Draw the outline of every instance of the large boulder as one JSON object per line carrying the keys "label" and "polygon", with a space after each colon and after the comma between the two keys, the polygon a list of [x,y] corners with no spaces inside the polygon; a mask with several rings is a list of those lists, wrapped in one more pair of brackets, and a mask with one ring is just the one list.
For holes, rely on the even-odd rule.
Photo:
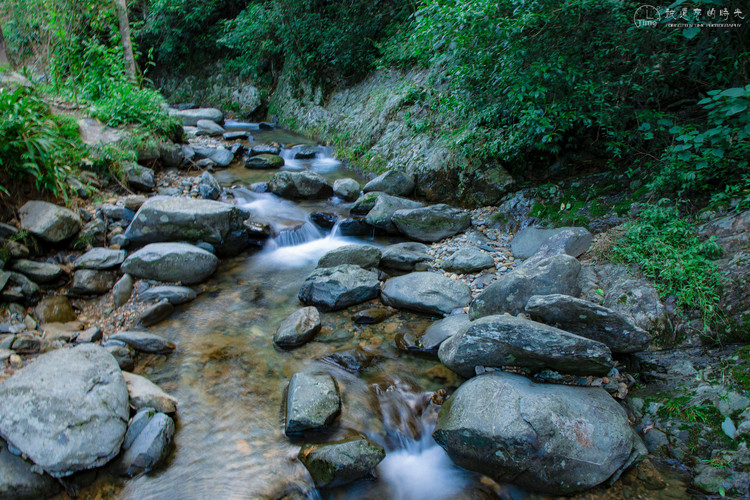
{"label": "large boulder", "polygon": [[533,317],[545,323],[593,340],[604,343],[614,353],[632,353],[646,350],[651,341],[651,336],[645,331],[634,325],[622,315],[613,310],[587,301],[564,295],[554,294],[532,296],[526,306],[526,311]]}
{"label": "large boulder", "polygon": [[333,424],[341,412],[341,399],[337,382],[332,376],[326,373],[314,373],[300,372],[294,374],[287,389],[286,402],[285,431],[286,435],[292,435],[310,431],[325,431]]}
{"label": "large boulder", "polygon": [[108,462],[118,454],[125,434],[129,412],[127,388],[119,366],[113,357],[103,348],[94,344],[84,344],[71,349],[59,349],[40,356],[31,364],[0,384],[0,435],[31,460],[55,478],[67,476],[75,472],[100,466]]}
{"label": "large boulder", "polygon": [[443,261],[441,267],[446,270],[461,273],[474,273],[486,269],[495,267],[494,259],[488,254],[483,252],[475,247],[461,248]]}
{"label": "large boulder", "polygon": [[152,408],[141,408],[130,421],[122,447],[122,453],[117,462],[117,468],[122,475],[132,477],[151,471],[163,462],[171,450],[175,428],[174,421],[167,415]]}
{"label": "large boulder", "polygon": [[333,194],[333,190],[331,186],[325,178],[319,174],[309,171],[294,172],[284,171],[276,174],[272,177],[269,183],[269,188],[271,192],[285,198],[294,199],[324,199],[329,197]]}
{"label": "large boulder", "polygon": [[214,246],[220,255],[236,254],[247,246],[248,242],[247,232],[243,224],[243,217],[241,211],[233,205],[215,201],[160,196],[149,199],[142,205],[125,233],[126,237],[131,244],[136,246],[152,243],[177,241],[206,242]]}
{"label": "large boulder", "polygon": [[334,194],[346,201],[353,201],[357,199],[360,193],[361,188],[360,184],[356,180],[349,178],[344,178],[342,179],[338,179],[334,181],[333,188]]}
{"label": "large boulder", "polygon": [[316,487],[326,487],[337,486],[368,477],[375,468],[385,457],[385,451],[383,447],[371,441],[364,436],[358,436],[334,443],[318,444],[305,444],[297,456],[310,473]]}
{"label": "large boulder", "polygon": [[274,344],[282,348],[287,349],[300,346],[310,341],[321,330],[321,325],[320,314],[316,308],[310,306],[298,310],[293,313],[283,321],[274,335]]}
{"label": "large boulder", "polygon": [[420,208],[424,206],[422,203],[386,194],[380,194],[377,199],[372,209],[368,212],[365,220],[369,224],[374,227],[390,233],[396,234],[399,232],[392,220],[393,215],[399,210]]}
{"label": "large boulder", "polygon": [[433,437],[448,453],[452,460],[462,467],[485,474],[500,483],[514,483],[530,490],[559,495],[581,491],[605,482],[616,480],[625,469],[643,459],[647,452],[641,440],[630,427],[625,412],[604,389],[536,384],[521,376],[505,373],[493,373],[476,377],[466,382],[449,398],[440,411]]}
{"label": "large boulder", "polygon": [[439,315],[449,314],[455,309],[467,306],[471,300],[471,290],[467,285],[461,282],[436,273],[422,272],[416,272],[388,279],[382,291],[382,299],[385,304],[394,307],[428,314]]}
{"label": "large boulder", "polygon": [[516,234],[511,242],[511,250],[514,257],[524,259],[530,258],[537,253],[540,249],[550,253],[546,256],[556,253],[564,253],[577,257],[587,251],[592,241],[592,234],[584,228],[576,227],[567,227],[550,229],[531,227],[521,230]]}
{"label": "large boulder", "polygon": [[122,271],[138,278],[169,282],[181,282],[185,284],[192,284],[202,282],[214,273],[220,260],[211,253],[196,246],[184,243],[155,243],[146,246],[130,255],[121,266]]}
{"label": "large boulder", "polygon": [[484,316],[503,313],[517,314],[524,311],[527,302],[532,295],[562,294],[576,296],[581,292],[576,280],[582,266],[575,257],[563,254],[546,258],[527,266],[523,266],[505,275],[499,280],[489,286],[472,302],[469,313],[470,317],[474,319]]}
{"label": "large boulder", "polygon": [[401,233],[412,239],[425,242],[434,242],[465,231],[471,224],[471,217],[468,211],[442,204],[418,208],[397,210],[391,217],[392,222]]}
{"label": "large boulder", "polygon": [[209,120],[221,124],[224,120],[224,115],[222,111],[214,108],[199,108],[182,110],[172,109],[169,110],[170,115],[182,120],[184,126],[197,126],[199,120]]}
{"label": "large boulder", "polygon": [[34,464],[22,458],[11,454],[6,443],[0,439],[0,498],[18,500],[33,500],[47,497],[55,493],[60,489],[60,485],[48,475],[36,473],[32,469]]}
{"label": "large boulder", "polygon": [[77,234],[81,228],[82,224],[81,218],[74,212],[66,208],[42,201],[29,201],[23,205],[19,211],[21,226],[32,234],[50,243],[58,243],[69,239]]}
{"label": "large boulder", "polygon": [[305,304],[315,306],[324,311],[338,310],[376,298],[380,292],[380,284],[376,272],[365,270],[358,266],[347,264],[334,267],[317,269],[308,276],[303,284],[299,293],[299,300]]}
{"label": "large boulder", "polygon": [[322,268],[329,267],[333,267],[344,264],[351,264],[359,266],[363,268],[373,268],[379,265],[381,257],[381,251],[376,247],[369,245],[346,245],[330,251],[321,257],[318,262],[317,267]]}
{"label": "large boulder", "polygon": [[581,375],[606,375],[613,366],[610,350],[604,344],[540,323],[508,315],[496,315],[481,318],[468,324],[465,328],[443,342],[438,353],[440,360],[452,370],[466,377],[472,377],[476,372],[476,367],[493,367],[518,366],[536,372],[548,369],[560,372]]}
{"label": "large boulder", "polygon": [[407,196],[411,194],[415,187],[415,183],[412,177],[401,172],[393,170],[389,170],[367,183],[363,189],[363,193],[376,192],[382,192],[396,196]]}
{"label": "large boulder", "polygon": [[429,248],[425,244],[414,242],[404,242],[387,246],[382,249],[382,254],[380,264],[384,269],[409,272],[417,270],[426,270],[432,258],[427,252]]}

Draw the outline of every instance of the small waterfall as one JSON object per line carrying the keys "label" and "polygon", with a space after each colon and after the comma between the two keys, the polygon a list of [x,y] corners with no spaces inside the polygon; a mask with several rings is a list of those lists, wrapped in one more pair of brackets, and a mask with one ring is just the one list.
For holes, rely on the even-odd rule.
{"label": "small waterfall", "polygon": [[323,235],[317,227],[312,223],[308,221],[294,228],[280,230],[277,236],[272,239],[277,248],[301,245],[308,242],[323,238]]}
{"label": "small waterfall", "polygon": [[450,459],[446,453],[433,439],[431,435],[436,423],[438,408],[430,399],[430,394],[419,391],[417,386],[406,381],[393,377],[379,383],[373,384],[372,388],[386,431],[385,445],[387,453],[386,457],[378,467],[378,475],[382,481],[386,483],[390,494],[389,498],[395,500],[437,500],[448,498],[461,492],[471,481],[469,473],[457,467]]}

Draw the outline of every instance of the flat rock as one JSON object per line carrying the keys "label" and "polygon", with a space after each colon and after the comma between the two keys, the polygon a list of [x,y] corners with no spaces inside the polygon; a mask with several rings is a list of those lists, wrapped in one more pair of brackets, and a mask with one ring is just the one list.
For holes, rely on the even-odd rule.
{"label": "flat rock", "polygon": [[169,113],[177,118],[182,120],[183,125],[188,126],[197,126],[199,120],[210,120],[217,123],[223,123],[224,119],[224,113],[218,109],[212,108],[200,108],[180,110],[170,108]]}
{"label": "flat rock", "polygon": [[287,349],[301,346],[314,338],[321,328],[320,314],[315,307],[310,306],[297,310],[285,319],[281,324],[274,336],[274,344],[282,348]]}
{"label": "flat rock", "polygon": [[444,448],[455,463],[470,470],[485,474],[500,483],[512,483],[527,489],[555,495],[562,495],[584,490],[605,482],[616,480],[625,469],[643,459],[647,453],[642,441],[630,427],[625,412],[606,391],[600,388],[587,388],[556,385],[536,384],[521,376],[505,373],[493,373],[476,377],[462,384],[441,408],[433,437]]}
{"label": "flat rock", "polygon": [[348,264],[356,265],[365,269],[374,268],[379,265],[381,257],[381,251],[376,247],[369,245],[346,245],[328,252],[318,260],[317,268],[334,267],[339,265]]}
{"label": "flat rock", "polygon": [[139,327],[147,327],[156,324],[170,316],[174,311],[174,307],[167,299],[162,299],[162,300],[148,307],[140,313],[139,317],[136,323]]}
{"label": "flat rock", "polygon": [[22,206],[19,211],[21,226],[32,234],[50,243],[58,243],[71,238],[77,234],[81,228],[82,222],[78,214],[66,208],[42,201],[29,201]]}
{"label": "flat rock", "polygon": [[226,131],[222,126],[215,122],[211,120],[206,119],[202,119],[197,121],[196,125],[198,128],[198,135],[218,136],[222,136]]}
{"label": "flat rock", "polygon": [[141,352],[167,354],[172,352],[176,348],[175,344],[160,336],[146,332],[136,331],[121,331],[109,336],[109,340],[118,340],[130,346],[134,349]]}
{"label": "flat rock", "polygon": [[530,258],[542,249],[546,257],[556,253],[564,253],[577,257],[587,251],[592,241],[592,234],[584,228],[576,227],[567,227],[550,229],[531,227],[521,230],[516,234],[511,242],[511,250],[514,257],[524,259]]}
{"label": "flat rock", "polygon": [[532,296],[529,300],[525,309],[533,317],[547,324],[555,326],[570,332],[606,344],[613,353],[632,353],[646,350],[651,341],[651,335],[634,325],[622,315],[611,309],[565,295],[553,294],[554,295]]}
{"label": "flat rock", "polygon": [[138,294],[138,300],[145,302],[159,302],[166,299],[171,305],[179,305],[193,300],[197,297],[197,293],[192,289],[188,287],[171,285],[165,285],[152,287]]}
{"label": "flat rock", "polygon": [[99,247],[101,248],[94,248],[85,253],[74,261],[74,267],[78,269],[90,269],[101,270],[110,269],[119,266],[124,262],[126,255],[125,250],[115,250]]}
{"label": "flat rock", "polygon": [[129,411],[127,389],[120,369],[115,360],[105,349],[93,344],[86,344],[69,349],[59,349],[39,356],[35,361],[0,384],[0,435],[53,477],[61,477],[105,464],[118,454],[125,434]]}
{"label": "flat rock", "polygon": [[174,421],[167,415],[156,411],[152,408],[143,408],[137,412],[135,416],[130,421],[123,445],[123,451],[118,460],[116,467],[123,476],[133,477],[149,472],[163,463],[171,450],[175,429]]}
{"label": "flat rock", "polygon": [[251,156],[266,154],[273,155],[279,155],[281,151],[281,148],[275,145],[269,144],[256,144],[251,147],[249,154]]}
{"label": "flat rock", "polygon": [[483,252],[475,247],[462,248],[455,252],[449,257],[443,261],[441,267],[446,270],[458,273],[474,273],[486,269],[495,267],[494,259],[488,254]]}
{"label": "flat rock", "polygon": [[285,432],[288,436],[310,431],[318,432],[327,430],[335,421],[341,412],[341,399],[337,382],[332,376],[326,373],[316,373],[301,372],[294,374],[287,388],[286,403]]}
{"label": "flat rock", "polygon": [[412,193],[415,187],[415,183],[412,177],[401,172],[393,170],[389,170],[373,179],[366,184],[363,189],[363,193],[376,192],[382,192],[396,196],[407,196]]}
{"label": "flat rock", "polygon": [[409,272],[417,270],[423,270],[427,269],[427,265],[433,258],[427,253],[428,247],[424,244],[413,242],[405,242],[387,246],[382,249],[382,254],[380,264],[383,268]]}
{"label": "flat rock", "polygon": [[471,302],[471,290],[466,284],[435,273],[423,272],[418,272],[392,278],[387,280],[381,294],[384,303],[392,307],[430,314],[438,315],[451,313],[455,309],[465,307]]}
{"label": "flat rock", "polygon": [[331,186],[325,178],[319,174],[309,171],[293,172],[283,171],[274,174],[269,182],[269,187],[270,191],[279,196],[290,199],[325,199],[329,197],[333,194],[333,190]]}
{"label": "flat rock", "polygon": [[487,315],[504,313],[517,314],[524,311],[527,302],[532,295],[539,295],[560,294],[576,296],[581,292],[577,280],[581,267],[580,263],[574,257],[567,255],[556,255],[527,266],[523,266],[506,274],[488,287],[472,301],[469,313],[471,320]]}
{"label": "flat rock", "polygon": [[393,215],[398,211],[404,209],[413,209],[422,207],[425,205],[418,202],[382,193],[378,196],[372,209],[368,212],[365,220],[370,225],[374,227],[396,235],[399,231],[392,221]]}
{"label": "flat rock", "polygon": [[312,305],[324,311],[338,310],[376,298],[380,292],[380,283],[375,272],[362,269],[358,266],[348,264],[334,267],[317,269],[308,276],[303,284],[299,293],[299,300],[305,304]]}
{"label": "flat rock", "polygon": [[202,282],[214,273],[218,266],[219,260],[215,255],[196,246],[184,243],[155,243],[146,246],[130,255],[121,266],[122,271],[138,278],[169,282],[180,282],[186,284],[192,284]]}
{"label": "flat rock", "polygon": [[152,408],[159,412],[171,414],[175,412],[177,408],[177,399],[163,391],[161,388],[146,378],[123,370],[123,376],[126,383],[130,401],[130,405],[137,410],[144,408]]}
{"label": "flat rock", "polygon": [[264,153],[251,156],[246,159],[244,164],[245,168],[261,170],[273,169],[277,169],[284,166],[285,162],[283,158],[276,154],[270,154]]}
{"label": "flat rock", "polygon": [[462,232],[471,227],[471,217],[468,211],[442,204],[418,208],[397,210],[392,214],[391,221],[400,232],[411,239],[426,242],[435,242]]}
{"label": "flat rock", "polygon": [[247,233],[243,225],[244,218],[238,208],[230,204],[216,201],[158,196],[150,199],[144,203],[138,211],[133,221],[127,229],[125,235],[130,243],[136,246],[161,242],[206,242],[214,246],[220,254],[234,255],[247,246]]}
{"label": "flat rock", "polygon": [[60,280],[66,276],[65,271],[59,266],[55,264],[44,262],[38,262],[25,259],[13,260],[8,269],[22,274],[36,283],[41,284],[53,283]]}
{"label": "flat rock", "polygon": [[101,295],[110,291],[114,285],[115,281],[115,276],[113,272],[107,271],[102,271],[90,269],[81,269],[74,272],[72,285],[68,292],[75,295]]}
{"label": "flat rock", "polygon": [[340,442],[321,444],[307,444],[302,447],[298,455],[299,459],[311,474],[316,487],[328,487],[340,485],[368,477],[375,468],[385,457],[385,451],[383,447],[360,435]]}
{"label": "flat rock", "polygon": [[564,373],[579,375],[606,375],[613,366],[610,349],[603,344],[544,324],[507,315],[497,315],[484,317],[473,321],[453,336],[443,342],[438,353],[441,362],[454,371],[467,378],[476,374],[476,367],[487,367],[500,368],[508,366],[520,367],[536,372],[548,369]]}

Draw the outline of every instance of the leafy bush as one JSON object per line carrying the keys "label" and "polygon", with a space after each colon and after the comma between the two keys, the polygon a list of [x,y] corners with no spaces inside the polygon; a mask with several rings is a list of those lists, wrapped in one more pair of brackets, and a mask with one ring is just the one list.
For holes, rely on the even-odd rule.
{"label": "leafy bush", "polygon": [[83,148],[79,138],[76,123],[51,115],[48,106],[32,91],[22,88],[12,91],[0,87],[0,192],[9,195],[11,186],[17,187],[31,180],[39,191],[46,191],[56,195],[67,196],[66,180],[71,168],[80,160]]}
{"label": "leafy bush", "polygon": [[642,210],[638,219],[628,224],[627,231],[613,249],[612,260],[629,264],[637,264],[646,277],[652,280],[662,297],[673,295],[677,304],[688,310],[699,310],[706,327],[712,326],[719,318],[717,307],[721,289],[721,280],[715,264],[709,259],[721,254],[721,248],[713,241],[702,242],[698,239],[696,230],[676,208],[663,203],[658,205],[649,205]]}

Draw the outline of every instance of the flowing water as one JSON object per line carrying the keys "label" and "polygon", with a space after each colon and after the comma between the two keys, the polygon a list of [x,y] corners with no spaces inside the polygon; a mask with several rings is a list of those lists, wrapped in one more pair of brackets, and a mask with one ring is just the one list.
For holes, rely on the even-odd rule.
{"label": "flowing water", "polygon": [[[150,330],[177,343],[179,349],[167,356],[153,355],[141,357],[136,370],[179,399],[174,450],[167,462],[155,472],[128,480],[100,479],[81,496],[126,499],[247,499],[266,498],[438,500],[442,499],[525,498],[517,489],[499,489],[496,484],[455,466],[431,437],[438,408],[429,400],[432,391],[461,382],[437,361],[415,357],[395,349],[394,340],[397,333],[422,333],[433,319],[400,312],[378,325],[354,325],[350,316],[371,304],[340,312],[322,314],[323,330],[311,343],[289,352],[275,349],[271,340],[282,319],[301,306],[296,296],[303,281],[324,253],[345,244],[387,245],[388,241],[339,237],[308,222],[312,210],[345,214],[348,207],[337,200],[294,203],[266,193],[255,193],[242,186],[269,179],[273,172],[249,171],[238,165],[215,174],[222,184],[233,187],[234,202],[271,224],[275,233],[262,250],[222,261],[218,274],[202,286],[203,293],[193,302],[180,307],[170,318]],[[333,490],[316,491],[306,470],[296,459],[300,443],[288,441],[283,432],[282,400],[285,387],[292,374],[304,370],[322,370],[330,373],[339,381],[344,405],[337,429],[323,439],[334,440],[354,430],[385,446],[388,455],[376,470],[377,480],[367,480]],[[322,149],[314,160],[294,160],[291,151],[285,148],[286,169],[309,168],[331,179],[355,176]],[[372,363],[358,377],[321,358],[339,351],[357,352],[362,363]],[[304,143],[305,139],[282,131],[256,133],[256,142]]]}

